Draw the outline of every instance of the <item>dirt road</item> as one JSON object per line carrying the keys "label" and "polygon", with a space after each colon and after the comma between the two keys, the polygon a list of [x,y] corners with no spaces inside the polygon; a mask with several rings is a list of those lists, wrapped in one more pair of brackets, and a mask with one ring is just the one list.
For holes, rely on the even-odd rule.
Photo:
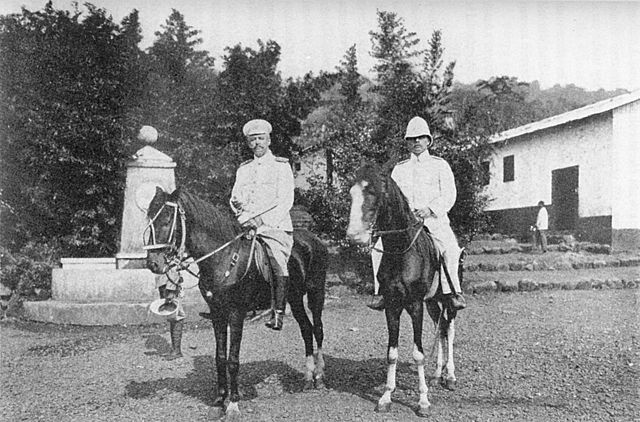
{"label": "dirt road", "polygon": [[[430,421],[497,421],[631,421],[640,419],[640,385],[638,336],[640,332],[639,289],[610,290],[540,291],[524,293],[489,293],[468,297],[470,308],[459,314],[455,352],[458,389],[453,392],[434,387],[429,393],[432,408]],[[166,326],[136,327],[64,327],[4,320],[0,324],[1,348],[1,421],[205,421],[213,399],[215,373],[213,360],[214,346],[212,329],[204,322],[188,326],[183,343],[185,358],[170,363],[159,355],[169,349]],[[386,331],[383,314],[365,308],[366,297],[344,295],[328,300],[325,315],[327,390],[302,393],[303,347],[296,324],[288,317],[283,333],[270,332],[258,322],[245,327],[240,372],[243,420],[252,421],[401,421],[422,420],[415,415],[418,397],[415,369],[411,366],[410,319],[404,315],[402,323],[398,385],[391,414],[375,414],[374,406],[383,389],[385,374]],[[426,324],[424,343],[430,346],[433,336],[430,324]],[[434,368],[430,362],[427,373]]]}

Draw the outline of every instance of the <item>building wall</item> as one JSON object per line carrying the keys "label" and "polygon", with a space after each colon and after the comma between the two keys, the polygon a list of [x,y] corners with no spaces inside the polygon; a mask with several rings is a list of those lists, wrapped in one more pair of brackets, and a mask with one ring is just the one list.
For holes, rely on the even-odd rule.
{"label": "building wall", "polygon": [[[524,208],[534,206],[541,200],[551,205],[552,179],[552,171],[558,169],[579,165],[579,217],[611,216],[612,135],[612,113],[608,112],[578,121],[515,138],[494,145],[496,148],[490,165],[491,179],[486,191],[492,199],[486,210],[491,211]],[[503,182],[503,157],[514,155],[515,179],[510,182]]]}
{"label": "building wall", "polygon": [[640,196],[637,191],[640,187],[640,100],[618,108],[613,111],[613,131],[614,139],[612,151],[612,159],[615,172],[611,181],[612,201],[612,248],[617,249],[628,249],[632,247],[640,247]]}
{"label": "building wall", "polygon": [[[307,189],[310,187],[308,181],[310,177],[317,176],[324,180],[326,179],[326,164],[325,149],[319,149],[305,154],[294,163],[294,180],[296,188]],[[295,164],[299,162],[300,168],[299,170],[295,169]]]}

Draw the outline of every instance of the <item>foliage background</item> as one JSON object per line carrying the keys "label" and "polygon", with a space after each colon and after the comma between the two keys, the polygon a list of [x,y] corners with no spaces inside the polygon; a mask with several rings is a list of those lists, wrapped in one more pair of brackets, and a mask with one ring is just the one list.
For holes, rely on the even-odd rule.
{"label": "foliage background", "polygon": [[458,200],[450,215],[458,235],[468,238],[489,228],[481,212],[484,204],[482,163],[488,155],[487,138],[493,133],[591,103],[623,92],[589,92],[571,85],[542,91],[536,82],[526,83],[505,75],[467,86],[454,81],[455,62],[443,63],[444,34],[435,29],[423,50],[418,34],[405,27],[403,19],[393,12],[378,11],[378,26],[370,31],[372,46],[370,53],[376,60],[374,81],[359,75],[355,44],[347,50],[334,71],[283,79],[278,69],[281,47],[275,40],[257,40],[255,47],[238,45],[227,47],[219,65],[201,48],[200,30],[191,27],[175,8],[158,30],[153,45],[145,51],[140,48],[141,30],[136,9],[118,23],[105,10],[87,3],[71,12],[55,9],[50,1],[43,9],[0,16],[0,243],[4,252],[0,276],[17,287],[23,274],[30,274],[36,287],[47,282],[43,266],[56,266],[56,256],[111,256],[117,252],[126,162],[141,145],[134,139],[141,125],[153,125],[160,133],[156,147],[177,161],[177,184],[220,204],[227,201],[238,164],[250,157],[242,141],[241,128],[248,119],[262,117],[273,123],[272,146],[275,153],[292,159],[306,150],[324,150],[327,156],[328,177],[311,180],[311,188],[296,195],[298,203],[306,206],[316,221],[316,230],[333,239],[343,240],[349,202],[347,191],[351,174],[363,160],[390,161],[407,155],[402,139],[406,123],[414,114],[426,118],[437,141],[433,153],[442,156],[452,165],[458,185]]}

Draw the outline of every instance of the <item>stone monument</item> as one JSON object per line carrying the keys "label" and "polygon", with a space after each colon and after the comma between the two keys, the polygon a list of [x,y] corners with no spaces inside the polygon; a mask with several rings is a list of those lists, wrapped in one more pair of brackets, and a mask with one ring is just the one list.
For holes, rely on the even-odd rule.
{"label": "stone monument", "polygon": [[[135,268],[145,268],[146,253],[143,249],[143,233],[147,223],[147,208],[155,193],[157,185],[169,193],[175,189],[175,176],[174,171],[176,164],[170,157],[148,145],[135,152],[134,159],[127,164],[127,171],[120,241],[120,249],[116,256],[116,264],[118,269]],[[139,140],[149,144],[156,143],[158,136],[157,132],[152,126],[143,126],[138,136]]]}
{"label": "stone monument", "polygon": [[[148,307],[151,302],[159,297],[156,284],[156,276],[145,268],[146,253],[143,249],[143,234],[148,222],[146,212],[157,185],[169,192],[175,189],[175,163],[170,157],[147,144],[133,155],[133,160],[127,163],[127,172],[119,251],[114,258],[61,258],[62,268],[54,268],[52,275],[52,298],[46,301],[24,302],[25,316],[31,320],[54,323],[84,325],[140,325],[162,322],[164,318],[149,312]],[[183,275],[185,291],[183,303],[188,319],[198,318],[198,311],[207,311],[208,307],[202,298],[197,285],[198,279],[185,271]],[[149,126],[143,126],[137,138],[149,145],[157,140],[157,131]],[[196,265],[189,268],[197,274]]]}

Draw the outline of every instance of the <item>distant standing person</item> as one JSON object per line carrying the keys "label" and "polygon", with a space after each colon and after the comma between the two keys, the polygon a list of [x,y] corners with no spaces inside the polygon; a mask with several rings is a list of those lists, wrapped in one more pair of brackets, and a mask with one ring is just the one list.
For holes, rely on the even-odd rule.
{"label": "distant standing person", "polygon": [[547,250],[547,240],[546,235],[548,228],[548,213],[546,209],[543,201],[539,201],[538,206],[539,207],[536,220],[534,234],[534,248],[540,247],[544,254]]}

